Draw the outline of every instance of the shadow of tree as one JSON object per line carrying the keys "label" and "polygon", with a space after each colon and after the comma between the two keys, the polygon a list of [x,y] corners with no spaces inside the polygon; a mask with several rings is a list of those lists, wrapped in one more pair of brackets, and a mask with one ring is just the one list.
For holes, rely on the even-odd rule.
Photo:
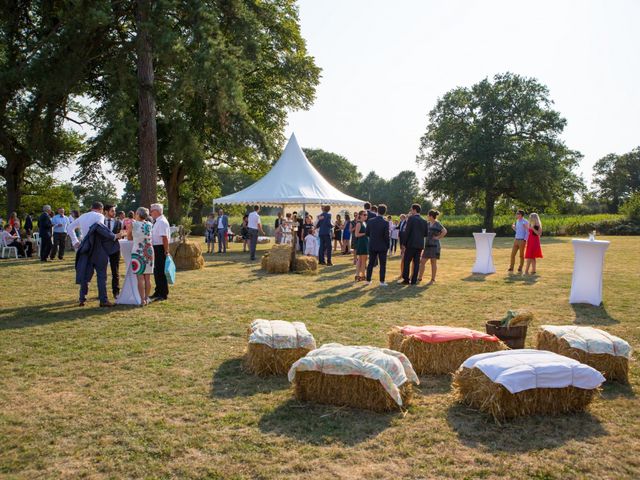
{"label": "shadow of tree", "polygon": [[111,311],[115,311],[124,308],[132,308],[129,306],[117,306],[112,309],[108,309],[100,308],[97,302],[93,307],[88,305],[84,307],[79,307],[77,302],[61,301],[63,302],[49,303],[24,307],[0,309],[0,330],[17,329],[50,324],[60,321],[74,321],[98,314],[107,314]]}
{"label": "shadow of tree", "polygon": [[259,422],[259,427],[262,432],[288,436],[304,442],[316,445],[327,445],[339,443],[347,445],[354,445],[375,437],[390,426],[394,420],[401,417],[400,413],[393,413],[383,414],[350,408],[304,403],[291,399],[263,416]]}
{"label": "shadow of tree", "polygon": [[632,386],[627,384],[623,384],[616,382],[608,382],[603,383],[602,398],[606,400],[610,400],[621,397],[630,398],[635,398],[636,396]]}
{"label": "shadow of tree", "polygon": [[487,277],[494,274],[477,274],[472,273],[472,274],[462,279],[461,280],[465,282],[485,282]]}
{"label": "shadow of tree", "polygon": [[447,421],[450,426],[457,434],[459,439],[464,445],[475,448],[481,445],[492,451],[498,451],[514,453],[520,453],[559,447],[572,440],[579,440],[583,441],[588,438],[609,435],[597,417],[589,413],[581,413],[556,416],[532,416],[513,419],[502,424],[497,424],[488,416],[468,407],[457,403],[449,407],[447,414]]}
{"label": "shadow of tree", "polygon": [[504,278],[504,282],[509,284],[520,283],[526,285],[532,285],[538,282],[539,277],[536,275],[531,275],[517,274],[511,273]]}
{"label": "shadow of tree", "polygon": [[220,364],[213,374],[210,391],[211,398],[227,398],[246,397],[261,393],[267,393],[277,390],[281,390],[289,388],[289,383],[286,377],[275,376],[263,377],[253,375],[244,371],[242,364],[242,357],[227,360]]}
{"label": "shadow of tree", "polygon": [[574,311],[575,316],[574,323],[580,325],[611,325],[620,323],[617,319],[613,318],[607,311],[604,305],[596,306],[585,304],[571,304],[571,306]]}

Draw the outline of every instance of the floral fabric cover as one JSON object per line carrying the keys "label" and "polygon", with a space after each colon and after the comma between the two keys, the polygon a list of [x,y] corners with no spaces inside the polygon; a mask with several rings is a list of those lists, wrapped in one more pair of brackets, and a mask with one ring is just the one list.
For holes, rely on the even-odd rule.
{"label": "floral fabric cover", "polygon": [[590,353],[597,354],[606,354],[630,358],[632,349],[628,342],[616,336],[610,334],[605,331],[591,327],[568,325],[561,326],[543,325],[541,329],[549,332],[559,338],[568,342],[571,347]]}
{"label": "floral fabric cover", "polygon": [[593,368],[578,361],[552,352],[528,349],[518,349],[486,353],[475,355],[467,359],[463,364],[462,368],[478,368],[491,380],[502,385],[511,393],[516,393],[526,390],[538,388],[562,388],[570,386],[589,390],[594,389],[601,385],[605,380],[602,374]]}
{"label": "floral fabric cover", "polygon": [[250,328],[249,343],[258,343],[263,344],[275,349],[285,349],[304,348],[312,350],[316,348],[315,339],[302,322],[290,322],[279,320],[271,320],[258,319],[253,321]]}
{"label": "floral fabric cover", "polygon": [[366,346],[346,346],[336,343],[323,345],[319,348],[310,352],[293,364],[288,374],[289,381],[293,382],[298,371],[315,371],[327,374],[338,375],[358,375],[378,381],[398,405],[402,406],[402,401],[399,389],[406,381],[419,384],[419,380],[408,358],[402,353],[388,349]]}
{"label": "floral fabric cover", "polygon": [[483,340],[493,342],[500,341],[496,336],[487,334],[479,331],[473,330],[467,328],[430,325],[423,326],[408,326],[400,327],[402,335],[410,336],[426,343],[439,343],[451,341],[467,339],[472,340]]}

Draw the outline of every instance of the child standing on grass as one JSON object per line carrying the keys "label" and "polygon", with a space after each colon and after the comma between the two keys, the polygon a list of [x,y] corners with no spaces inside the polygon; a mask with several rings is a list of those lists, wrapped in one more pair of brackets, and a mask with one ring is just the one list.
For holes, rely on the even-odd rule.
{"label": "child standing on grass", "polygon": [[543,258],[540,239],[542,232],[542,226],[538,213],[531,213],[529,219],[529,232],[527,241],[525,254],[526,264],[525,274],[529,274],[530,267],[532,267],[531,275],[536,275],[536,258]]}

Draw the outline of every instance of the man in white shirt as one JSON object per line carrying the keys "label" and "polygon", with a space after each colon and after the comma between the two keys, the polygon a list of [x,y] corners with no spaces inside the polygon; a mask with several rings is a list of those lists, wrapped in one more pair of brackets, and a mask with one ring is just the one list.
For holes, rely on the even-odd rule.
{"label": "man in white shirt", "polygon": [[218,249],[218,253],[226,253],[227,247],[227,243],[228,217],[224,213],[223,209],[220,209],[218,213],[217,224]]}
{"label": "man in white shirt", "polygon": [[260,207],[256,205],[253,212],[250,213],[248,217],[248,233],[250,244],[250,259],[255,261],[256,247],[257,247],[258,231],[264,235],[259,214]]}
{"label": "man in white shirt", "polygon": [[72,245],[75,250],[78,250],[80,243],[76,234],[75,229],[80,228],[82,238],[86,237],[87,234],[92,225],[96,223],[104,223],[104,218],[103,211],[104,207],[101,202],[94,202],[90,211],[83,214],[76,219],[67,226],[67,235],[69,235]]}
{"label": "man in white shirt", "polygon": [[166,300],[169,292],[168,283],[165,272],[165,265],[166,257],[170,256],[169,246],[170,232],[170,227],[169,223],[163,214],[163,204],[151,204],[150,213],[154,220],[152,231],[152,241],[154,252],[154,270],[155,290],[153,294],[150,298],[154,301]]}
{"label": "man in white shirt", "polygon": [[63,261],[66,242],[66,229],[70,221],[68,217],[65,214],[65,208],[59,208],[56,215],[52,218],[53,228],[53,244],[49,258],[53,261],[57,253],[59,259]]}

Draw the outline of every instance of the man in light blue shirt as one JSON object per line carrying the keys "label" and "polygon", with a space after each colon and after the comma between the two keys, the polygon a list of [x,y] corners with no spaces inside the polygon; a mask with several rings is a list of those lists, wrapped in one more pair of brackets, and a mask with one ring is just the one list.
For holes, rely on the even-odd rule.
{"label": "man in light blue shirt", "polygon": [[522,210],[518,210],[516,214],[516,220],[512,227],[515,232],[515,237],[512,249],[510,263],[509,272],[513,272],[515,264],[516,255],[519,253],[520,262],[519,265],[518,272],[522,273],[524,261],[526,242],[528,235],[529,225],[528,221],[524,218],[525,212]]}
{"label": "man in light blue shirt", "polygon": [[65,208],[59,208],[56,215],[52,218],[53,230],[53,244],[50,256],[50,260],[54,259],[57,252],[59,260],[63,260],[66,242],[66,231],[70,222],[69,218],[65,214]]}

